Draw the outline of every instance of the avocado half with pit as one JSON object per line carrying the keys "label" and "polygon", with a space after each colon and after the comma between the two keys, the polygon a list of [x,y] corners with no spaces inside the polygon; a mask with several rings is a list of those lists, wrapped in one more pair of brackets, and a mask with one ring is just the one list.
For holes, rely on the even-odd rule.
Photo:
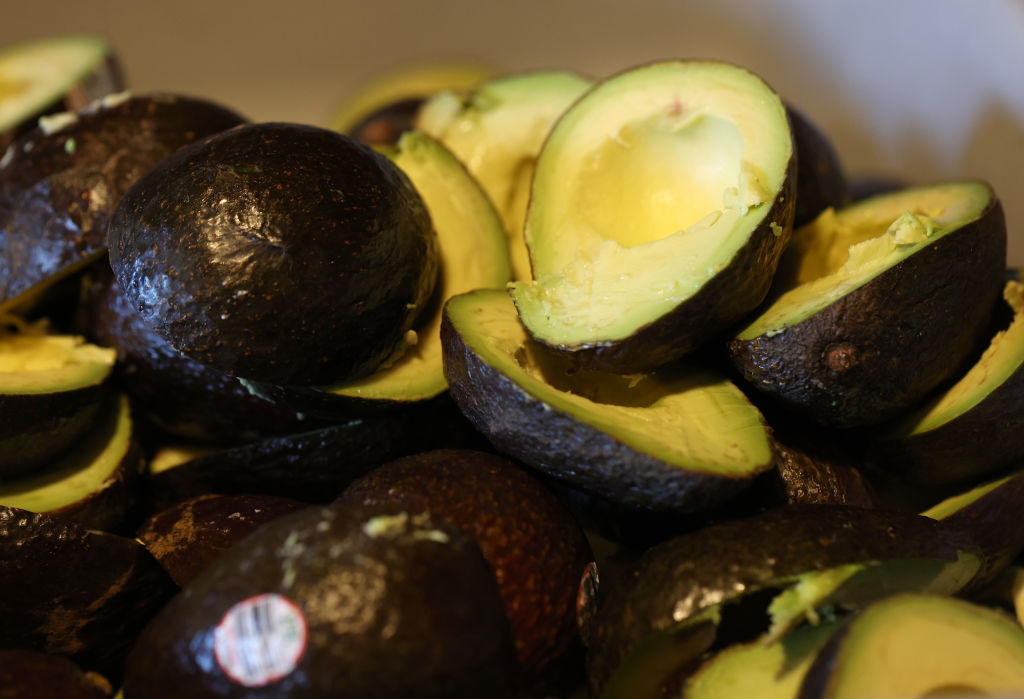
{"label": "avocado half with pit", "polygon": [[1,319],[21,328],[15,332],[0,331],[0,483],[48,467],[49,463],[87,433],[101,417],[101,405],[108,392],[108,380],[116,359],[114,351],[87,343],[79,336],[48,334],[42,324],[28,324],[12,316]]}
{"label": "avocado half with pit", "polygon": [[882,422],[914,406],[942,382],[953,377],[984,338],[1003,283],[1006,257],[1006,229],[1001,205],[989,185],[980,181],[957,181],[907,189],[874,197],[836,211],[830,210],[796,233],[781,263],[770,302],[728,344],[733,364],[755,388],[791,409],[829,426],[850,427]]}
{"label": "avocado half with pit", "polygon": [[1013,310],[1014,318],[1008,328],[996,334],[976,364],[947,390],[885,432],[873,446],[872,453],[875,462],[916,482],[935,484],[967,480],[1019,464],[1024,457],[1024,441],[1020,438],[1024,425],[1024,284],[1012,281],[1004,287],[1004,299]]}
{"label": "avocado half with pit", "polygon": [[785,104],[761,79],[742,68],[706,61],[669,61],[636,68],[601,82],[572,106],[555,125],[538,159],[524,231],[534,278],[510,287],[522,322],[534,339],[586,366],[623,373],[646,371],[683,356],[743,317],[765,298],[780,255],[791,233],[795,201],[794,146]]}
{"label": "avocado half with pit", "polygon": [[760,413],[731,382],[710,371],[681,367],[658,374],[625,376],[592,370],[576,370],[571,363],[530,339],[519,321],[511,300],[502,290],[481,290],[451,298],[446,307],[441,333],[444,350],[444,368],[452,396],[466,417],[501,451],[533,467],[615,501],[640,508],[702,511],[736,494],[775,462],[768,431]]}

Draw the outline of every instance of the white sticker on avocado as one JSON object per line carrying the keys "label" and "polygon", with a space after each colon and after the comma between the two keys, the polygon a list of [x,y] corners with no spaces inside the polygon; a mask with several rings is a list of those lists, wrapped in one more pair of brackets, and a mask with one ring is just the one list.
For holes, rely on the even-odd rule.
{"label": "white sticker on avocado", "polygon": [[242,600],[231,607],[224,615],[214,631],[214,653],[218,665],[231,680],[246,687],[259,687],[275,682],[285,677],[295,669],[305,653],[308,637],[306,619],[301,609],[289,599],[279,594],[267,593]]}

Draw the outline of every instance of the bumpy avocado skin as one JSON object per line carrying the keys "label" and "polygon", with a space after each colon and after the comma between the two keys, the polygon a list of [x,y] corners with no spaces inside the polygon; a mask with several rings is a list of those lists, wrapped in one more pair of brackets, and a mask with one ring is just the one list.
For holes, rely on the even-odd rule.
{"label": "bumpy avocado skin", "polygon": [[74,122],[49,133],[38,127],[11,144],[0,167],[0,304],[79,265],[102,255],[107,243],[107,227],[112,213],[122,195],[155,164],[190,142],[245,122],[235,112],[208,101],[170,95],[136,96],[107,107],[99,103],[75,115]]}
{"label": "bumpy avocado skin", "polygon": [[126,194],[110,220],[110,258],[117,280],[146,323],[183,354],[235,376],[276,384],[327,385],[366,375],[394,353],[430,299],[440,269],[436,235],[426,209],[407,177],[385,157],[335,132],[303,125],[271,123],[240,127],[189,146],[155,167]]}
{"label": "bumpy avocado skin", "polygon": [[[453,525],[425,513],[393,507],[377,508],[336,507],[307,509],[271,522],[227,553],[183,591],[144,629],[126,665],[124,699],[232,697],[307,697],[399,699],[513,697],[517,683],[514,651],[493,574],[473,541]],[[230,678],[215,658],[214,635],[226,612],[241,600],[267,593],[283,595],[303,612],[308,641],[294,668],[280,679],[261,686],[246,687]]]}
{"label": "bumpy avocado skin", "polygon": [[109,677],[118,677],[125,656],[145,623],[164,605],[176,588],[169,577],[141,544],[130,539],[89,530],[76,524],[42,514],[0,506],[0,616],[4,621],[0,628],[0,648],[16,647],[69,656],[86,669],[94,669]]}
{"label": "bumpy avocado skin", "polygon": [[595,696],[622,661],[650,634],[677,625],[707,608],[776,585],[789,576],[854,563],[893,559],[936,558],[955,562],[958,551],[975,551],[979,548],[962,529],[910,514],[832,505],[802,505],[770,510],[756,516],[722,523],[671,539],[648,550],[626,583],[612,590],[598,613],[594,636],[588,654],[588,674]]}
{"label": "bumpy avocado skin", "polygon": [[975,220],[939,239],[808,317],[776,334],[764,334],[748,340],[732,339],[727,347],[734,365],[753,386],[782,405],[827,426],[847,428],[876,424],[895,417],[925,398],[929,392],[954,375],[979,346],[1002,291],[1006,256],[1006,227],[1001,203],[993,195],[987,209]]}

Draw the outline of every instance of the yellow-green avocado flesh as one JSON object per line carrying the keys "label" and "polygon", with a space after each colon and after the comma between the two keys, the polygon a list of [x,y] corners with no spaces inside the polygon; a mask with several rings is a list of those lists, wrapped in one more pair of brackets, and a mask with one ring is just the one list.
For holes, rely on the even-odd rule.
{"label": "yellow-green avocado flesh", "polygon": [[0,333],[0,395],[14,395],[47,394],[73,390],[102,383],[109,375],[116,359],[116,351],[86,343],[82,337],[70,335],[48,335],[41,326],[25,326],[23,331],[9,334]]}
{"label": "yellow-green avocado flesh", "polygon": [[676,309],[731,263],[758,228],[771,226],[776,236],[788,235],[788,221],[765,221],[786,184],[793,146],[785,108],[779,97],[757,77],[739,68],[716,62],[678,61],[652,64],[622,73],[595,86],[559,120],[543,148],[534,177],[525,230],[535,281],[515,283],[511,290],[524,325],[534,337],[552,346],[586,346],[622,340]]}

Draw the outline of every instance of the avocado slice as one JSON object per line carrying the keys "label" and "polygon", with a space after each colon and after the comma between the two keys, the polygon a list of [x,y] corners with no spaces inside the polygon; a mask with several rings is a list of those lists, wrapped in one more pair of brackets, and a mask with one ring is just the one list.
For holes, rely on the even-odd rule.
{"label": "avocado slice", "polygon": [[711,61],[668,61],[632,69],[601,82],[571,107],[554,127],[537,162],[525,230],[535,280],[510,287],[521,318],[534,340],[567,354],[577,363],[622,373],[650,370],[690,352],[755,308],[766,295],[779,258],[791,234],[795,196],[794,145],[784,103],[760,78],[740,68]]}
{"label": "avocado slice", "polygon": [[899,473],[913,481],[928,484],[946,484],[983,476],[1020,463],[1024,456],[1024,440],[1019,438],[1024,425],[1024,284],[1010,280],[1004,288],[1003,297],[1013,312],[1013,322],[994,336],[981,357],[956,383],[884,432],[872,449],[872,457],[879,465]]}
{"label": "avocado slice", "polygon": [[0,484],[0,504],[68,519],[98,530],[114,530],[135,502],[138,477],[143,462],[141,450],[134,437],[130,406],[127,397],[121,396],[103,405],[103,417],[89,435],[77,443],[59,460],[42,473]]}
{"label": "avocado slice", "polygon": [[1000,695],[1017,692],[1024,686],[1024,630],[1004,615],[982,606],[947,597],[908,594],[895,596],[870,605],[831,639],[808,671],[799,694],[801,699],[835,699],[861,697],[918,697],[944,694],[979,695]]}
{"label": "avocado slice", "polygon": [[440,92],[422,105],[416,119],[417,127],[441,141],[465,164],[495,205],[505,225],[515,280],[531,280],[530,258],[522,235],[531,181],[538,154],[554,123],[593,83],[589,80],[568,70],[530,72],[501,77],[482,84],[464,97],[450,91]]}
{"label": "avocado slice", "polygon": [[5,48],[0,54],[0,148],[6,148],[24,126],[43,114],[54,111],[74,111],[86,107],[91,101],[123,89],[123,79],[116,59],[109,44],[101,37],[88,35],[56,37],[21,43]]}
{"label": "avocado slice", "polygon": [[30,324],[14,316],[0,315],[0,321],[9,322],[17,331],[7,332],[0,328],[0,483],[48,467],[52,461],[85,434],[100,417],[100,406],[108,392],[107,382],[116,358],[114,351],[87,343],[79,336],[50,334],[45,321]]}
{"label": "avocado slice", "polygon": [[960,369],[984,335],[1001,289],[1006,253],[1006,228],[1001,206],[990,186],[981,181],[959,181],[906,189],[868,199],[837,211],[829,210],[797,232],[780,265],[769,303],[728,344],[733,363],[755,388],[793,410],[823,424],[845,428],[881,422],[901,414]]}
{"label": "avocado slice", "polygon": [[125,699],[231,696],[420,698],[425,699],[502,699],[520,696],[514,650],[493,574],[471,537],[446,520],[420,510],[391,507],[308,508],[268,523],[227,552],[163,609],[141,634],[127,662],[123,688]]}
{"label": "avocado slice", "polygon": [[680,367],[658,374],[625,376],[592,370],[578,370],[531,339],[518,321],[511,299],[501,290],[480,290],[452,298],[446,306],[442,332],[445,372],[451,395],[468,419],[501,451],[537,469],[618,502],[648,509],[699,511],[726,500],[751,483],[754,476],[772,467],[774,457],[766,427],[759,412],[730,381],[711,371]]}

